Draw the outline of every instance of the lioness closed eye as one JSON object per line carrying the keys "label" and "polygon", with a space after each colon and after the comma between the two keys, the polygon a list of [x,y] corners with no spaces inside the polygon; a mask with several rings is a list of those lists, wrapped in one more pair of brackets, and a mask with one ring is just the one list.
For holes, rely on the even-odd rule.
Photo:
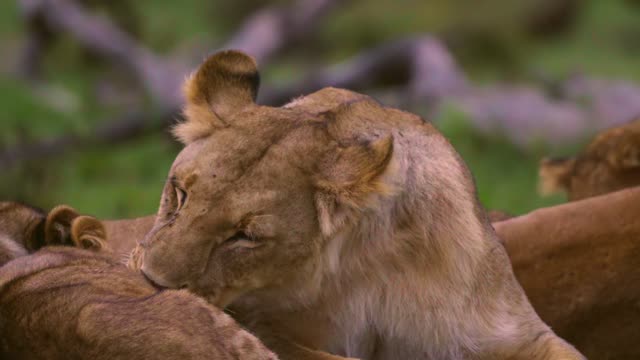
{"label": "lioness closed eye", "polygon": [[535,313],[513,275],[509,261],[477,199],[471,173],[445,138],[429,123],[412,114],[385,107],[365,95],[329,87],[279,108],[256,105],[258,78],[255,62],[244,54],[230,50],[211,56],[186,82],[186,120],[173,131],[186,146],[173,163],[164,191],[155,225],[138,247],[131,262],[159,285],[174,288],[186,287],[220,306],[232,306],[234,315],[286,360],[298,358],[287,344],[296,343],[310,348],[366,359],[582,359],[579,353],[550,330]]}

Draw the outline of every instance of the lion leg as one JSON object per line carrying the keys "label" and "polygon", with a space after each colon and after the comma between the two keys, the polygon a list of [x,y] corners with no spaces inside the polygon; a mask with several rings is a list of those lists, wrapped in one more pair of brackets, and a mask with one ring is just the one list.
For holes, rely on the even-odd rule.
{"label": "lion leg", "polygon": [[540,336],[523,351],[522,354],[518,354],[514,359],[532,359],[549,360],[553,359],[564,360],[585,360],[586,358],[581,354],[571,345],[551,331],[550,331]]}
{"label": "lion leg", "polygon": [[354,358],[347,358],[321,351],[311,349],[280,337],[272,337],[268,339],[262,339],[272,351],[276,353],[281,360],[359,360]]}
{"label": "lion leg", "polygon": [[[520,343],[515,343],[510,346],[510,351],[506,351],[506,356],[501,355],[500,358],[512,360],[587,360],[582,354],[571,345],[550,330],[546,330],[535,336],[533,340],[528,341],[524,344]],[[496,359],[495,353],[491,355],[482,359]]]}

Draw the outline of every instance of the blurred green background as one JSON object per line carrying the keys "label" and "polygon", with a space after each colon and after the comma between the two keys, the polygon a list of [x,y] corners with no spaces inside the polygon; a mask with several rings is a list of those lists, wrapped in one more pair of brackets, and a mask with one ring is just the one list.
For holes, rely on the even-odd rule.
{"label": "blurred green background", "polygon": [[[444,40],[468,76],[477,83],[488,84],[500,81],[528,82],[538,73],[557,80],[577,71],[597,76],[640,82],[640,6],[637,1],[609,0],[487,0],[483,1],[463,0],[361,0],[348,2],[328,14],[312,39],[281,55],[262,71],[264,83],[278,84],[300,77],[308,66],[334,63],[385,41],[416,33],[431,33]],[[25,43],[25,28],[16,3],[8,0],[0,2],[0,50],[0,147],[4,148],[69,132],[82,133],[110,115],[120,113],[131,107],[141,107],[153,114],[153,107],[144,100],[132,100],[109,93],[109,81],[127,85],[128,78],[96,59],[89,59],[71,37],[64,37],[52,47],[43,60],[44,80],[35,85],[17,75],[18,55]],[[138,216],[155,213],[167,171],[180,148],[164,131],[119,144],[85,149],[0,170],[0,198],[18,200],[46,208],[66,202],[83,212],[106,218]],[[578,140],[553,150],[542,144],[526,148],[516,147],[498,134],[489,136],[478,133],[461,113],[448,108],[432,119],[460,152],[475,174],[481,200],[487,207],[518,214],[540,207],[564,201],[563,197],[540,198],[536,191],[538,161],[541,156],[572,153],[584,142]],[[119,1],[124,4],[116,15],[137,38],[159,54],[188,57],[197,49],[213,50],[233,33],[246,17],[267,2],[254,0],[182,1],[156,0]],[[109,11],[97,1],[90,1],[97,11]],[[131,97],[137,97],[135,87],[131,86]],[[290,1],[277,1],[286,7]],[[553,8],[563,5],[567,10]]]}

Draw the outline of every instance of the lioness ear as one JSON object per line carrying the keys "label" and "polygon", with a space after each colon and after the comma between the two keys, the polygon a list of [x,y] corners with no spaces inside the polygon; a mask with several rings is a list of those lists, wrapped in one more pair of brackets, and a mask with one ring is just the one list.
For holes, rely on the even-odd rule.
{"label": "lioness ear", "polygon": [[79,216],[73,220],[71,228],[71,238],[73,242],[77,247],[94,251],[109,250],[106,241],[106,230],[101,221],[89,216]]}
{"label": "lioness ear", "polygon": [[71,224],[74,219],[79,216],[76,210],[66,205],[59,205],[50,211],[45,222],[45,245],[66,245],[71,242],[70,235]]}
{"label": "lioness ear", "polygon": [[383,195],[391,192],[390,186],[381,180],[381,176],[388,167],[393,151],[393,137],[391,135],[363,143],[338,148],[326,154],[319,164],[318,171],[315,178],[315,184],[318,190],[316,194],[316,204],[320,220],[321,230],[325,236],[329,236],[345,223],[360,210],[368,206],[370,201],[376,194]]}
{"label": "lioness ear", "polygon": [[186,106],[184,110],[185,122],[178,124],[173,130],[174,135],[185,144],[209,135],[216,127],[225,126],[225,120],[231,115],[255,103],[259,84],[259,76],[255,60],[242,52],[231,50],[216,53],[208,58],[186,81],[184,85],[184,93],[186,101]]}
{"label": "lioness ear", "polygon": [[539,175],[538,192],[542,195],[548,195],[568,190],[569,183],[569,176],[573,171],[575,162],[575,158],[543,158],[539,164]]}

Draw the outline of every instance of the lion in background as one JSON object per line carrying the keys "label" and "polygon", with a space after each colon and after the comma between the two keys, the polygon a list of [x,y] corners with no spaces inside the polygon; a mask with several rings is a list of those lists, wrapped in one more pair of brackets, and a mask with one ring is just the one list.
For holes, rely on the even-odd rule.
{"label": "lion in background", "polygon": [[[85,359],[89,360],[114,359],[273,359],[277,359],[258,339],[242,329],[227,315],[185,290],[159,291],[140,275],[130,271],[114,258],[104,242],[104,225],[92,218],[78,215],[73,209],[65,206],[57,207],[46,216],[39,210],[15,203],[0,203],[0,315],[0,359]],[[73,245],[94,250],[93,252],[77,248],[47,245],[29,256],[27,247],[55,244]]]}
{"label": "lion in background", "polygon": [[173,162],[153,229],[139,243],[130,263],[157,284],[170,288],[188,288],[221,307],[229,305],[235,316],[284,359],[327,359],[319,354],[291,351],[295,345],[363,359],[583,359],[573,347],[558,337],[539,319],[513,275],[508,258],[477,199],[471,173],[447,140],[429,123],[412,114],[385,107],[366,96],[345,90],[329,88],[301,98],[281,108],[255,105],[259,77],[254,60],[241,53],[229,50],[210,57],[185,84],[186,120],[173,131],[186,146]]}
{"label": "lion in background", "polygon": [[539,168],[539,191],[544,195],[560,192],[565,192],[571,202],[631,187],[640,185],[640,118],[626,124],[605,130],[597,135],[586,147],[581,153],[574,157],[564,158],[546,158],[541,160]]}

